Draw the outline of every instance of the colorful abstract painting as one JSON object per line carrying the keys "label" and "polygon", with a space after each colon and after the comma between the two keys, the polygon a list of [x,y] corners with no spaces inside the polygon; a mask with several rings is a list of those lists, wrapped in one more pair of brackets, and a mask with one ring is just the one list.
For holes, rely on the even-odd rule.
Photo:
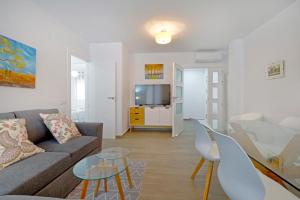
{"label": "colorful abstract painting", "polygon": [[20,87],[31,88],[35,88],[36,61],[36,49],[14,40],[4,36],[0,35],[0,85],[5,86]]}
{"label": "colorful abstract painting", "polygon": [[159,79],[163,79],[164,74],[163,71],[163,64],[146,64],[145,67],[145,79],[153,79],[151,80]]}

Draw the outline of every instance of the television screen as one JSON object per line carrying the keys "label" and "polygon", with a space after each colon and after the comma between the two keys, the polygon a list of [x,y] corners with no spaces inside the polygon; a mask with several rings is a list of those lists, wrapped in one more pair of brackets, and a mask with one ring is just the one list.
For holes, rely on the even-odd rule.
{"label": "television screen", "polygon": [[170,105],[170,85],[168,84],[160,84],[156,85],[136,85],[135,88],[135,104],[138,105]]}

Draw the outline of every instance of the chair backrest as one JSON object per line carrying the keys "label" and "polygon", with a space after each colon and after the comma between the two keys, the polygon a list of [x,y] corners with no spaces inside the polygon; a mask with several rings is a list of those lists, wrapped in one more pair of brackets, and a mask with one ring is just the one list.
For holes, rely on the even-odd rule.
{"label": "chair backrest", "polygon": [[193,122],[195,129],[195,147],[200,153],[201,154],[206,158],[207,158],[211,155],[209,155],[212,145],[212,141],[208,133],[206,128],[197,120],[193,120]]}
{"label": "chair backrest", "polygon": [[265,195],[265,188],[259,174],[258,173],[250,159],[246,153],[238,143],[234,139],[229,136],[219,133],[213,131],[213,136],[217,143],[219,149],[220,157],[220,162],[218,168],[218,177],[221,184],[225,192],[231,200],[263,200]]}

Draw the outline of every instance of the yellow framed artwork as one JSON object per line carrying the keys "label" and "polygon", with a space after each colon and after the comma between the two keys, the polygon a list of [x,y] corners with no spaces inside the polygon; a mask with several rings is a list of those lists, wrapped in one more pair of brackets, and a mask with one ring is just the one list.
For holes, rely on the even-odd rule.
{"label": "yellow framed artwork", "polygon": [[24,87],[27,88],[35,88],[36,62],[36,49],[7,37],[0,35],[0,86]]}
{"label": "yellow framed artwork", "polygon": [[150,80],[163,79],[164,75],[163,68],[163,64],[145,64],[145,79],[149,80],[150,78]]}

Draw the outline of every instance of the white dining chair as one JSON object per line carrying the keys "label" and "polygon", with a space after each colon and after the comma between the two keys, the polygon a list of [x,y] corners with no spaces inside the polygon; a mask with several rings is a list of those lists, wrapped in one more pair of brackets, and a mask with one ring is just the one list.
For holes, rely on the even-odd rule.
{"label": "white dining chair", "polygon": [[246,153],[238,143],[234,139],[229,136],[219,133],[213,131],[213,136],[217,143],[220,153],[220,161],[217,172],[220,183],[223,189],[228,196],[232,200],[298,200],[298,198],[276,182],[267,177],[257,170]]}
{"label": "white dining chair", "polygon": [[208,170],[206,176],[205,186],[202,199],[207,200],[210,186],[211,179],[213,171],[214,161],[220,160],[219,159],[219,155],[218,148],[215,141],[212,140],[209,135],[206,128],[197,120],[193,120],[193,124],[195,129],[195,147],[202,157],[198,164],[197,165],[191,176],[191,179],[195,180],[194,179],[200,169],[205,162],[206,161],[208,161]]}

